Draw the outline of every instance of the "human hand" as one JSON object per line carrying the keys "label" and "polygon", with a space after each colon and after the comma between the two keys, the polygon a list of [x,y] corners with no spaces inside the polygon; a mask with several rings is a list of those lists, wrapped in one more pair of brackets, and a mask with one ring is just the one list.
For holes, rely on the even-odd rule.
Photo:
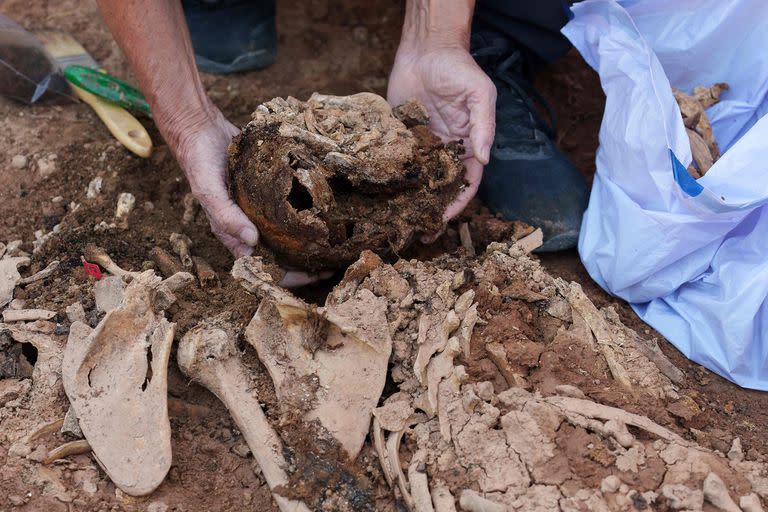
{"label": "human hand", "polygon": [[444,215],[445,222],[460,214],[476,193],[482,177],[483,167],[488,161],[495,131],[495,112],[496,90],[491,80],[476,63],[466,48],[459,44],[432,43],[423,41],[402,41],[390,76],[387,97],[393,106],[414,98],[424,104],[431,116],[430,128],[445,142],[460,139],[464,139],[466,152],[462,158],[466,167],[466,178],[468,185],[448,207]]}
{"label": "human hand", "polygon": [[231,198],[226,183],[227,161],[227,148],[232,138],[240,131],[226,119],[217,109],[206,122],[187,128],[183,134],[175,138],[174,153],[189,182],[192,193],[199,201],[209,220],[213,234],[229,249],[236,258],[252,254],[254,246],[258,243],[258,231],[245,214]]}
{"label": "human hand", "polygon": [[[226,184],[227,148],[232,139],[240,131],[216,110],[212,121],[201,126],[190,128],[185,136],[178,137],[174,152],[189,182],[193,195],[197,198],[208,218],[213,233],[230,251],[237,258],[250,255],[259,238],[257,229],[235,202],[231,198]],[[296,271],[287,271],[279,284],[288,288],[306,285],[329,276],[323,274],[317,275]]]}

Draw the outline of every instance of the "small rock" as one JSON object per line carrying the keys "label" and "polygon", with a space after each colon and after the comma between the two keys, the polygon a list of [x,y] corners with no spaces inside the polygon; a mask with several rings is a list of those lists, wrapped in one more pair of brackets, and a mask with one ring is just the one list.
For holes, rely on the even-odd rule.
{"label": "small rock", "polygon": [[704,497],[708,502],[724,512],[742,512],[736,504],[731,497],[729,492],[724,482],[716,473],[710,472],[704,481],[703,487]]}
{"label": "small rock", "polygon": [[743,512],[763,512],[763,508],[759,497],[756,493],[751,493],[751,494],[740,497],[739,505]]}
{"label": "small rock", "polygon": [[489,381],[485,381],[476,383],[476,392],[478,397],[485,401],[489,401],[493,398],[494,394],[494,389],[493,384]]}
{"label": "small rock", "polygon": [[41,462],[45,460],[48,455],[48,451],[45,446],[39,445],[29,454],[25,457],[30,460],[37,462]]}
{"label": "small rock", "polygon": [[686,421],[690,421],[701,413],[701,410],[694,400],[687,396],[683,396],[677,401],[667,406],[667,411],[672,415]]}
{"label": "small rock", "polygon": [[26,395],[31,388],[31,381],[28,379],[12,379],[0,379],[0,407],[11,401],[15,400]]}
{"label": "small rock", "polygon": [[19,310],[24,309],[26,302],[24,299],[16,298],[11,301],[8,306],[11,309],[15,310]]}
{"label": "small rock", "polygon": [[147,512],[167,512],[169,508],[167,504],[161,501],[154,501],[149,503],[147,507]]}
{"label": "small rock", "polygon": [[29,446],[20,442],[12,444],[8,450],[8,456],[17,457],[23,458],[30,454],[32,450]]}
{"label": "small rock", "polygon": [[740,462],[744,460],[744,455],[740,438],[736,437],[733,441],[730,449],[727,454],[728,459],[734,462]]}
{"label": "small rock", "polygon": [[119,228],[124,229],[128,228],[128,219],[129,215],[134,208],[136,200],[134,195],[128,192],[124,192],[119,195],[115,215],[116,223]]}
{"label": "small rock", "polygon": [[565,396],[573,398],[582,399],[586,398],[586,395],[578,388],[576,386],[563,384],[556,386],[554,390],[558,395]]}
{"label": "small rock", "polygon": [[21,506],[25,503],[25,499],[23,497],[16,495],[9,495],[8,498],[12,505],[17,506]]}
{"label": "small rock", "polygon": [[56,164],[57,156],[54,152],[37,160],[37,165],[39,174],[42,178],[46,178],[52,175],[57,169],[57,162]]}
{"label": "small rock", "polygon": [[232,452],[241,457],[247,458],[250,453],[250,449],[246,443],[241,442],[236,444],[231,448]]}
{"label": "small rock", "polygon": [[615,493],[620,488],[621,484],[621,480],[617,476],[613,475],[609,475],[602,480],[601,485],[601,492],[605,494],[608,493]]}
{"label": "small rock", "polygon": [[68,318],[71,323],[77,322],[81,322],[86,323],[86,315],[83,307],[80,302],[75,302],[66,308],[66,313]]}
{"label": "small rock", "polygon": [[94,198],[98,196],[101,192],[103,183],[103,177],[97,176],[89,182],[86,194],[86,198]]}
{"label": "small rock", "polygon": [[667,484],[662,487],[662,494],[667,500],[671,509],[676,510],[702,510],[704,499],[703,491],[699,489],[694,490],[683,484]]}
{"label": "small rock", "polygon": [[83,433],[81,429],[74,409],[70,406],[64,418],[63,424],[61,428],[61,432],[71,434],[79,438],[84,438]]}
{"label": "small rock", "polygon": [[16,169],[22,169],[26,167],[28,162],[28,160],[26,156],[22,155],[16,155],[12,158],[11,162],[11,166]]}

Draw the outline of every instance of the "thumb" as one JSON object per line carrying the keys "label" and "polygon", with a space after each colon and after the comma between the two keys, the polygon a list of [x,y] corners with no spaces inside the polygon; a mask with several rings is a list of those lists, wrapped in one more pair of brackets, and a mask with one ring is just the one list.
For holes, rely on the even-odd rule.
{"label": "thumb", "polygon": [[496,122],[495,121],[496,88],[488,78],[485,85],[474,93],[468,102],[468,106],[470,111],[470,132],[469,137],[472,150],[476,159],[484,166],[488,163],[490,155],[490,149],[494,139]]}
{"label": "thumb", "polygon": [[237,204],[233,202],[225,192],[224,195],[207,193],[198,195],[199,200],[209,219],[213,233],[235,254],[250,253],[250,248],[258,244],[259,237],[258,230]]}

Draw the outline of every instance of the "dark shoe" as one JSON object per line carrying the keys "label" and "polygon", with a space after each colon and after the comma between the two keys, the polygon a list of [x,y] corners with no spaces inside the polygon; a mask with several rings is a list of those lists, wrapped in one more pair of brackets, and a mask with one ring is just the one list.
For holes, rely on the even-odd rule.
{"label": "dark shoe", "polygon": [[275,61],[277,50],[277,40],[275,24],[275,0],[182,0],[183,8],[191,36],[197,64],[199,69],[208,73],[225,74],[264,68]]}
{"label": "dark shoe", "polygon": [[[531,225],[543,229],[544,243],[539,252],[547,252],[568,249],[576,246],[583,214],[587,206],[589,193],[585,179],[567,158],[555,146],[551,139],[555,129],[544,122],[528,94],[536,94],[525,75],[524,58],[507,37],[492,31],[478,31],[472,35],[472,53],[478,63],[492,79],[497,88],[496,121],[496,134],[479,192],[480,199],[494,212],[509,220],[522,220]],[[546,102],[537,97],[545,107]]]}

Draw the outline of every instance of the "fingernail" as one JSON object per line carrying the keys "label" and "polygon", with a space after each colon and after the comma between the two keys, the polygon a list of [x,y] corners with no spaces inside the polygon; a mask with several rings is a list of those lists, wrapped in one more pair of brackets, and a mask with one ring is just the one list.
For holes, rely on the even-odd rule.
{"label": "fingernail", "polygon": [[258,232],[254,229],[250,227],[246,227],[241,230],[239,234],[239,237],[242,242],[250,246],[255,246],[258,242]]}

